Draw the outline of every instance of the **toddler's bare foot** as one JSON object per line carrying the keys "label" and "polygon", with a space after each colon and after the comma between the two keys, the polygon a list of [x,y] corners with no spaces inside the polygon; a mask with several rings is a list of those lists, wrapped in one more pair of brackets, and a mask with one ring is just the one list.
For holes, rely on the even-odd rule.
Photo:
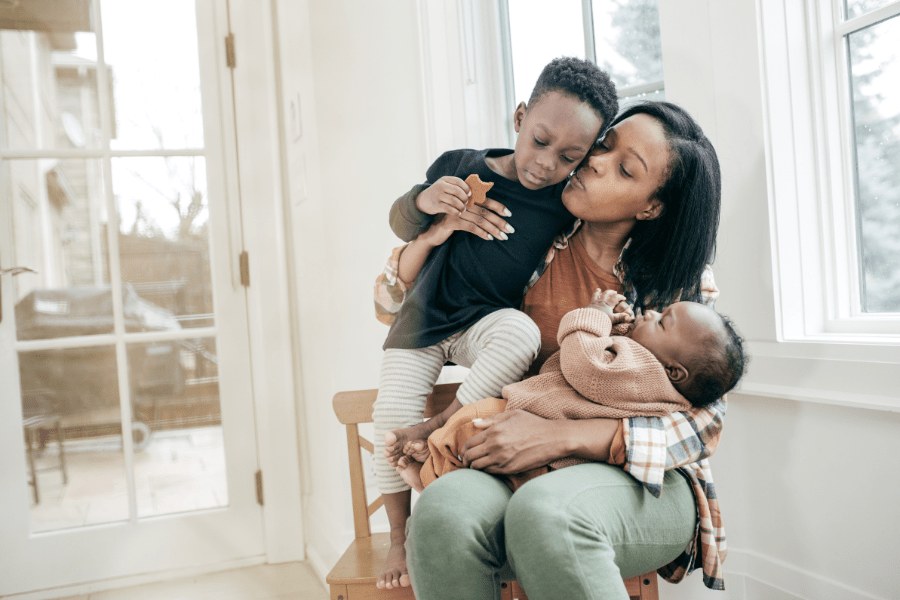
{"label": "toddler's bare foot", "polygon": [[[384,438],[385,444],[384,455],[391,466],[397,468],[399,459],[406,454],[405,450],[408,443],[418,441],[425,441],[435,428],[437,426],[430,421],[426,421],[407,428],[396,430],[386,433]],[[424,447],[427,449],[427,442]]]}
{"label": "toddler's bare foot", "polygon": [[405,535],[395,535],[392,531],[391,540],[391,546],[382,571],[379,575],[376,584],[377,589],[391,589],[410,586],[410,581],[406,561],[406,554],[404,545],[405,541]]}
{"label": "toddler's bare foot", "polygon": [[406,456],[419,463],[424,463],[426,459],[430,456],[430,451],[427,440],[420,439],[407,442],[404,448],[404,453]]}
{"label": "toddler's bare foot", "polygon": [[423,464],[419,462],[414,461],[407,457],[404,457],[399,460],[399,464],[396,469],[401,477],[411,488],[420,493],[425,489],[421,479],[420,474]]}

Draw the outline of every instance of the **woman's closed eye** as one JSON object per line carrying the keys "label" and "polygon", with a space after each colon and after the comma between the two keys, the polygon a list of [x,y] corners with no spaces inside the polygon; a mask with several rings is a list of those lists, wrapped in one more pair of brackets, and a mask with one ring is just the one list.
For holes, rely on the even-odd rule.
{"label": "woman's closed eye", "polygon": [[622,174],[626,177],[630,178],[634,177],[625,169],[624,165],[620,165],[620,170]]}

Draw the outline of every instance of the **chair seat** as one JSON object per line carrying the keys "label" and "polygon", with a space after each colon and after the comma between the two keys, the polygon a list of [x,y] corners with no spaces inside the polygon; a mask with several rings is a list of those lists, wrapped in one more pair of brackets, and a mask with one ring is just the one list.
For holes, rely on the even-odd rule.
{"label": "chair seat", "polygon": [[375,587],[378,575],[387,557],[390,547],[390,533],[373,533],[371,537],[354,539],[325,579],[331,588],[331,600],[416,600],[411,588],[380,590]]}

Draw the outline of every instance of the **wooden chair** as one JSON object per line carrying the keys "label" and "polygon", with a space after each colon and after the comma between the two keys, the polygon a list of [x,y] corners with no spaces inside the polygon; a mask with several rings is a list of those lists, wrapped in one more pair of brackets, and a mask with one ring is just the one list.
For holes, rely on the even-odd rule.
{"label": "wooden chair", "polygon": [[[377,576],[390,548],[389,533],[372,533],[369,518],[384,504],[381,495],[370,504],[367,501],[361,452],[362,448],[374,454],[374,444],[359,434],[358,423],[371,423],[377,390],[338,392],[333,399],[333,407],[339,421],[346,426],[355,539],[325,579],[330,587],[330,600],[415,600],[411,588],[380,590],[375,587]],[[657,575],[653,572],[624,580],[631,600],[658,600]],[[455,397],[459,384],[444,384],[436,386],[427,401],[425,417],[431,417],[441,412]],[[501,599],[506,600],[528,600],[517,581],[501,583]]]}

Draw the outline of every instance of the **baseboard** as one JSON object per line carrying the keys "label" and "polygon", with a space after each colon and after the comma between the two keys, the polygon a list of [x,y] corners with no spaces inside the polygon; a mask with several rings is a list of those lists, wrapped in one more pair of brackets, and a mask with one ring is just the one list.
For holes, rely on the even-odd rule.
{"label": "baseboard", "polygon": [[306,562],[311,567],[315,574],[322,583],[327,589],[326,577],[331,569],[328,565],[322,558],[315,548],[308,544],[306,548]]}
{"label": "baseboard", "polygon": [[[670,585],[660,580],[660,600],[667,600],[736,600],[890,600],[889,596],[881,596],[823,576],[757,552],[731,548],[724,566],[726,587],[725,592],[709,590],[704,587],[700,571],[695,571],[688,579],[677,585]],[[321,544],[308,544],[306,549],[307,561],[323,583],[328,572],[343,549],[321,541],[335,538],[322,535],[314,536],[310,529],[310,543],[316,538]],[[330,554],[334,559],[325,558]]]}
{"label": "baseboard", "polygon": [[754,586],[750,580],[783,593],[785,599],[814,600],[889,600],[888,596],[882,596],[860,589],[795,566],[783,561],[753,551],[737,549],[729,549],[728,558],[724,564],[726,576],[726,587],[730,587],[733,574],[747,579],[746,586],[747,593],[746,600],[773,600],[771,594],[766,593],[765,597],[756,597]]}
{"label": "baseboard", "polygon": [[352,523],[348,520],[342,522],[335,518],[333,507],[325,507],[316,501],[310,501],[307,506],[307,513],[305,522],[306,538],[306,560],[324,583],[325,577],[349,545],[354,537]]}
{"label": "baseboard", "polygon": [[29,592],[7,595],[0,597],[4,600],[50,600],[75,596],[84,596],[103,591],[199,576],[234,569],[266,564],[266,556],[257,556],[218,563],[123,577],[90,582],[69,586],[63,586]]}

